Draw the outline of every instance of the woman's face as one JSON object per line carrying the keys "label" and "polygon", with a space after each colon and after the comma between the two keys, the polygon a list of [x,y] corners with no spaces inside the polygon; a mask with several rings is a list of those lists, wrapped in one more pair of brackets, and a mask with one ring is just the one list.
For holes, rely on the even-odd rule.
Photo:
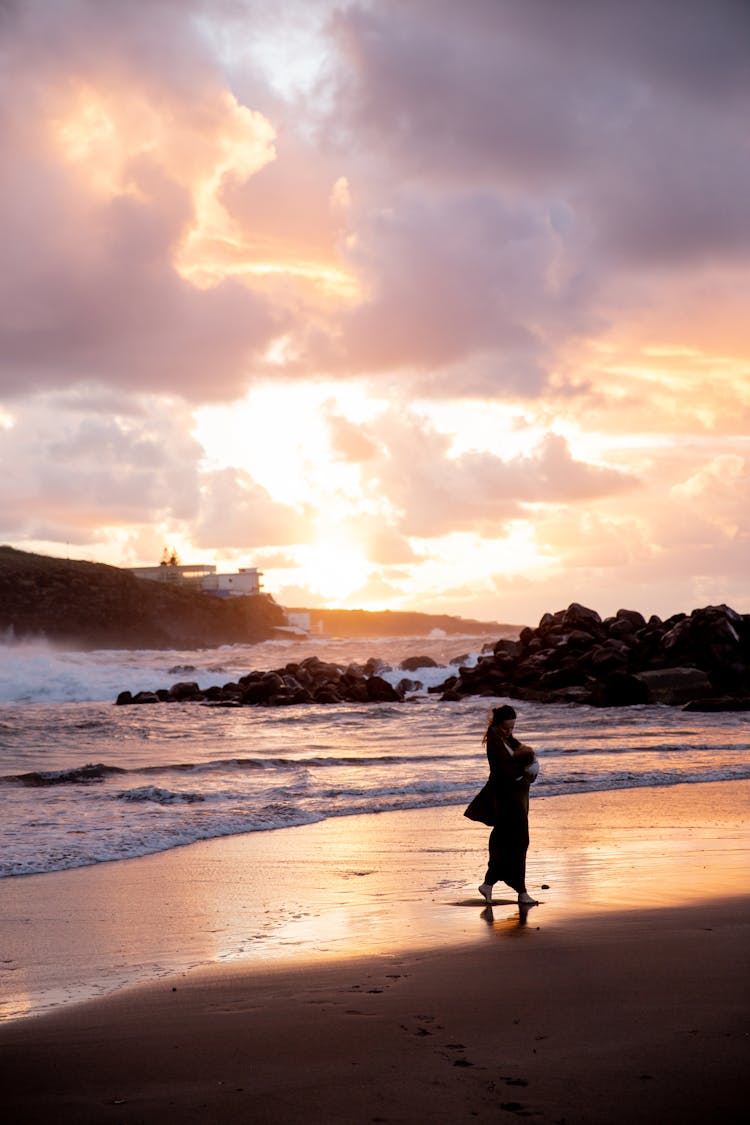
{"label": "woman's face", "polygon": [[508,719],[498,724],[498,730],[502,738],[509,738],[513,733],[515,723],[515,719]]}

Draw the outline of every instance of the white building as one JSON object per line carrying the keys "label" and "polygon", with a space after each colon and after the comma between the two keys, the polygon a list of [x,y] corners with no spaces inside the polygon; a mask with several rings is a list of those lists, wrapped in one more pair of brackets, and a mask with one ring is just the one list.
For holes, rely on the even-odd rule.
{"label": "white building", "polygon": [[216,566],[211,564],[181,564],[170,559],[161,562],[158,566],[129,568],[130,572],[139,578],[152,581],[163,582],[185,587],[196,588],[219,597],[245,596],[261,594],[262,583],[260,579],[263,573],[254,567],[244,567],[233,573],[216,573]]}
{"label": "white building", "polygon": [[206,592],[222,597],[256,595],[260,593],[262,584],[260,578],[262,573],[256,567],[244,567],[233,573],[213,573],[204,577],[201,582],[201,588]]}

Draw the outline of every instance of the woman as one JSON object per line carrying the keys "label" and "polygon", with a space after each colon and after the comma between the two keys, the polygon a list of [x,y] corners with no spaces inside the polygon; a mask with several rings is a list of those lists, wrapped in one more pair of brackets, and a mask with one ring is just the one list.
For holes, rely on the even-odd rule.
{"label": "woman", "polygon": [[491,906],[493,885],[502,879],[517,892],[519,906],[532,906],[537,902],[527,893],[525,879],[526,855],[529,842],[528,822],[529,788],[539,771],[533,749],[519,742],[513,734],[517,714],[511,706],[504,705],[494,709],[484,738],[490,769],[490,776],[485,786],[464,812],[467,817],[493,826],[489,841],[489,863],[483,884],[477,889]]}

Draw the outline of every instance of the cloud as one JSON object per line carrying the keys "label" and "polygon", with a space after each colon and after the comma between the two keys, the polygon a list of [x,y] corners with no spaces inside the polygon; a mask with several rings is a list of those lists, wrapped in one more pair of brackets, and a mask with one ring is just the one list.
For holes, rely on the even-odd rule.
{"label": "cloud", "polygon": [[[415,193],[404,192],[390,198],[387,212],[360,217],[356,239],[346,256],[366,295],[360,303],[342,314],[341,361],[358,370],[376,371],[413,369],[433,371],[484,355],[503,357],[485,365],[484,392],[507,390],[519,395],[538,395],[548,379],[545,365],[557,336],[583,328],[584,322],[576,285],[554,284],[549,277],[558,246],[546,214],[511,207],[489,194],[467,192],[426,200]],[[465,393],[460,377],[452,383],[455,394]]]}
{"label": "cloud", "polygon": [[202,476],[199,511],[192,527],[192,538],[196,546],[206,549],[228,548],[248,549],[272,545],[283,546],[306,541],[312,532],[310,518],[290,506],[275,502],[266,490],[256,483],[246,472],[230,468],[207,473]]}
{"label": "cloud", "polygon": [[4,466],[3,503],[0,509],[0,539],[25,540],[87,543],[102,539],[102,529],[125,536],[137,528],[141,539],[147,526],[161,527],[165,533],[216,553],[307,541],[311,533],[310,514],[273,500],[265,489],[239,468],[213,471],[203,469],[204,448],[191,436],[193,418],[189,410],[177,400],[100,397],[93,393],[69,393],[18,409],[9,427],[0,427],[0,459]]}
{"label": "cloud", "polygon": [[328,606],[330,600],[319,593],[301,584],[281,585],[274,593],[275,600],[287,608],[311,608]]}
{"label": "cloud", "polygon": [[598,499],[638,488],[638,481],[628,473],[579,461],[572,456],[564,438],[551,433],[526,454],[506,459],[488,452],[471,452],[451,457],[451,438],[431,428],[419,418],[387,415],[365,430],[379,441],[383,452],[378,459],[367,464],[367,475],[397,512],[396,527],[404,535],[428,538],[463,530],[490,538],[500,535],[511,520],[525,516],[528,506]]}
{"label": "cloud", "polygon": [[108,386],[170,392],[197,402],[236,399],[259,374],[289,373],[301,378],[368,373],[441,397],[500,395],[536,398],[571,377],[564,353],[577,340],[670,303],[663,270],[679,285],[686,262],[745,275],[750,202],[736,187],[750,172],[744,134],[749,90],[740,48],[748,18],[738,4],[623,5],[472,0],[459,8],[443,0],[351,5],[284,3],[272,16],[255,2],[208,4],[201,0],[104,5],[87,0],[31,1],[5,9],[5,103],[0,208],[5,267],[0,284],[0,380],[6,396],[93,379]]}
{"label": "cloud", "polygon": [[345,252],[362,285],[366,300],[345,315],[342,355],[359,369],[431,371],[433,382],[418,374],[420,390],[446,393],[445,368],[454,366],[449,386],[455,396],[467,393],[538,395],[564,373],[565,349],[581,335],[602,333],[611,325],[635,326],[642,315],[684,306],[685,269],[714,272],[707,286],[727,281],[747,291],[750,197],[737,186],[750,180],[750,153],[744,139],[750,104],[750,84],[740,43],[747,43],[749,12],[731,0],[711,6],[699,3],[631,4],[534,3],[476,0],[464,5],[419,0],[412,4],[351,5],[333,22],[344,59],[332,138],[355,154],[347,174],[351,184],[353,237]]}
{"label": "cloud", "polygon": [[[535,0],[285,1],[274,7],[252,0],[135,0],[131,3],[29,0],[2,4],[0,219],[0,451],[4,462],[2,538],[101,544],[111,561],[172,542],[227,558],[242,551],[287,561],[340,524],[363,572],[381,567],[387,584],[487,617],[500,592],[557,603],[620,588],[628,601],[742,589],[741,562],[747,547],[748,302],[750,72],[746,66],[750,8],[736,2]],[[250,386],[283,387],[263,413],[248,449]],[[503,586],[506,557],[537,567]],[[226,403],[208,425],[188,407]],[[525,448],[509,419],[522,410],[529,423]],[[486,436],[499,418],[498,447]],[[472,579],[460,566],[471,551]]]}
{"label": "cloud", "polygon": [[300,566],[298,562],[292,555],[279,552],[269,552],[263,551],[255,554],[255,560],[256,564],[261,570],[266,569],[296,569]]}
{"label": "cloud", "polygon": [[58,396],[43,407],[36,403],[16,413],[12,427],[0,430],[0,459],[4,465],[3,498],[0,532],[4,540],[20,538],[85,543],[101,537],[101,530],[167,520],[188,520],[195,508],[198,496],[198,462],[202,449],[191,437],[183,409],[173,402],[150,401],[147,410],[131,400],[125,413],[91,413],[81,409],[77,396]]}
{"label": "cloud", "polygon": [[204,400],[237,395],[244,389],[249,364],[284,326],[284,316],[266,298],[231,278],[203,288],[190,271],[205,241],[229,236],[232,224],[220,201],[221,185],[250,177],[273,157],[273,130],[264,117],[237,103],[190,22],[200,5],[179,9],[165,0],[127,5],[66,2],[51,6],[32,2],[6,13],[5,110],[0,126],[5,157],[0,178],[0,217],[5,263],[0,280],[0,383],[6,396],[89,380],[135,390],[157,389]]}
{"label": "cloud", "polygon": [[335,408],[329,407],[326,413],[326,419],[330,434],[331,446],[334,456],[350,462],[360,462],[367,461],[375,457],[378,451],[378,446],[359,426],[335,412]]}

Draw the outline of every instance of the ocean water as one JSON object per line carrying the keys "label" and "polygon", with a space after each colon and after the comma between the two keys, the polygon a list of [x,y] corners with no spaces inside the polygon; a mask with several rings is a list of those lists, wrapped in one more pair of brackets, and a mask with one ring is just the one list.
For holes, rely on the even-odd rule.
{"label": "ocean water", "polygon": [[[428,638],[386,638],[364,641],[299,639],[187,652],[127,651],[67,652],[41,642],[0,645],[0,877],[31,875],[158,852],[198,840],[246,832],[270,830],[359,813],[465,804],[485,781],[487,769],[481,740],[494,699],[471,697],[457,703],[442,702],[426,688],[442,682],[460,663],[473,664],[483,645],[498,639],[436,636]],[[536,749],[542,770],[531,796],[750,778],[750,722],[744,713],[704,714],[657,706],[612,709],[518,703],[517,733]],[[276,668],[311,655],[344,665],[377,656],[390,666],[382,674],[394,684],[406,675],[424,685],[401,703],[227,709],[192,703],[118,707],[113,703],[120,690],[152,690],[190,679],[205,687],[233,680],[254,669]],[[440,667],[405,673],[397,667],[403,658],[428,654]]]}

